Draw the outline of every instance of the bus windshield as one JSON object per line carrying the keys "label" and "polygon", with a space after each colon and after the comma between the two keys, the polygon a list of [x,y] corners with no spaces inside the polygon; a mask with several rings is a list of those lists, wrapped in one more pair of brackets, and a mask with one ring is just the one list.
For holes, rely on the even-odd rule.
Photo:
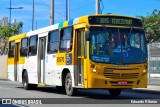
{"label": "bus windshield", "polygon": [[118,64],[118,65],[123,64],[132,64],[141,63],[147,61],[147,49],[145,39],[145,35],[144,30],[140,29],[130,28],[120,28],[102,27],[90,27],[90,59],[95,62],[107,63]]}

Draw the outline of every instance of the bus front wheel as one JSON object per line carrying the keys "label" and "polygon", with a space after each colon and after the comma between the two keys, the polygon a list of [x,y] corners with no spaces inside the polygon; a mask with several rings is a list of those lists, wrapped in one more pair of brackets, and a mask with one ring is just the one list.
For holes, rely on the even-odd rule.
{"label": "bus front wheel", "polygon": [[68,96],[72,96],[76,95],[77,89],[73,87],[72,86],[72,81],[71,74],[69,72],[66,76],[65,81],[65,89],[66,93]]}
{"label": "bus front wheel", "polygon": [[109,92],[111,96],[119,96],[120,95],[122,90],[120,89],[109,89]]}

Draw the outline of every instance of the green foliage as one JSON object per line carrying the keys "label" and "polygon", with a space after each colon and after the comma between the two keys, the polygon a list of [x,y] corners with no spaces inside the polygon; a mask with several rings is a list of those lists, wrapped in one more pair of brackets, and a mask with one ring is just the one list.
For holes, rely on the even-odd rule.
{"label": "green foliage", "polygon": [[10,37],[14,35],[17,35],[19,32],[19,27],[20,29],[23,25],[22,21],[21,23],[20,21],[17,26],[15,25],[8,26],[4,27],[0,26],[0,39],[8,39],[6,38]]}
{"label": "green foliage", "polygon": [[156,9],[152,11],[152,13],[147,15],[146,17],[142,16],[139,17],[142,19],[143,24],[145,28],[146,34],[147,43],[156,42],[160,42],[160,11]]}

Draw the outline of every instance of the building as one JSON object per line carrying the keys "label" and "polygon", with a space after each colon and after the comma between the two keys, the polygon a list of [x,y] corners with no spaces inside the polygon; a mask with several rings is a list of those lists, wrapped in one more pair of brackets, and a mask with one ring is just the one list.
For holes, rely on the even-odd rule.
{"label": "building", "polygon": [[8,17],[2,17],[4,18],[0,19],[0,26],[1,26],[5,27],[9,25],[8,22]]}
{"label": "building", "polygon": [[[8,17],[2,17],[4,18],[0,19],[0,26],[4,27],[8,27],[9,26]],[[13,25],[18,25],[18,21],[17,23],[16,19],[13,19],[11,23]],[[19,29],[19,34],[23,33],[23,27]]]}

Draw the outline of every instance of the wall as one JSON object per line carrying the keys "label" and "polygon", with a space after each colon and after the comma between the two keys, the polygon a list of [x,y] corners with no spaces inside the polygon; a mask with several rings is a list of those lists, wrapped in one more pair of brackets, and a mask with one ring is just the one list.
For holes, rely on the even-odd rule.
{"label": "wall", "polygon": [[3,55],[1,56],[0,54],[0,79],[7,79],[7,55]]}

